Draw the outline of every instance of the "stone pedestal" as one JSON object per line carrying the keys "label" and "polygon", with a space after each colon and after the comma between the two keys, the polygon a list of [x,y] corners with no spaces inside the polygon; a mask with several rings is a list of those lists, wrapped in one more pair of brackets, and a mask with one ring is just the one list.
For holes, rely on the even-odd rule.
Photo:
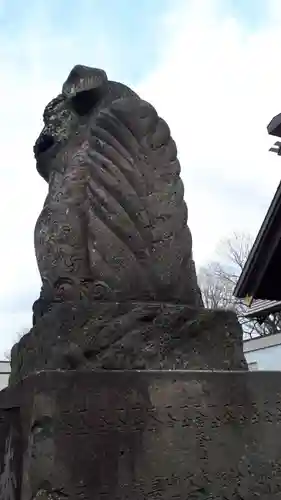
{"label": "stone pedestal", "polygon": [[0,443],[1,453],[0,500],[63,499],[107,500],[188,499],[268,500],[281,498],[281,400],[280,395],[281,373],[252,372],[152,371],[56,371],[45,371],[28,377],[19,384],[0,392]]}
{"label": "stone pedestal", "polygon": [[86,298],[74,303],[68,302],[56,304],[12,349],[10,383],[16,383],[24,377],[39,370],[74,369],[85,370],[108,369],[188,369],[231,370],[248,369],[244,356],[242,340],[243,332],[234,312],[219,310],[197,309],[181,304],[126,302],[122,303],[90,301]]}

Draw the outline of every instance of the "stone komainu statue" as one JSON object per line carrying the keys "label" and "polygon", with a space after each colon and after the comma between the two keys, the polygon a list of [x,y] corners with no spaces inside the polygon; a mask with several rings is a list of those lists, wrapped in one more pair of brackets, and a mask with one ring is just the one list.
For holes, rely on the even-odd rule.
{"label": "stone komainu statue", "polygon": [[168,126],[151,105],[141,99],[125,85],[108,80],[104,71],[83,66],[75,66],[63,86],[62,93],[47,106],[44,113],[44,128],[34,147],[38,171],[49,184],[48,194],[35,228],[35,242],[36,256],[42,280],[41,296],[34,306],[35,321],[52,302],[89,292],[98,300],[127,301],[131,300],[175,302],[202,307],[202,298],[198,287],[192,252],[192,239],[187,223],[187,210],[176,147]]}

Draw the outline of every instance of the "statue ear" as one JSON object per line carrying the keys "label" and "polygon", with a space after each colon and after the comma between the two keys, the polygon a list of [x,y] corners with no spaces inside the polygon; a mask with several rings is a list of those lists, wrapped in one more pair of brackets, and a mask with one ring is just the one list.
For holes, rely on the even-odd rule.
{"label": "statue ear", "polygon": [[95,106],[102,96],[102,92],[101,88],[97,88],[89,90],[80,91],[76,93],[76,95],[71,98],[71,103],[74,110],[78,115],[83,116],[89,113]]}
{"label": "statue ear", "polygon": [[81,116],[89,113],[101,97],[105,86],[108,80],[106,73],[102,70],[79,65],[74,67],[70,73],[68,78],[64,84],[62,89],[62,93],[66,98],[70,99],[74,109]]}

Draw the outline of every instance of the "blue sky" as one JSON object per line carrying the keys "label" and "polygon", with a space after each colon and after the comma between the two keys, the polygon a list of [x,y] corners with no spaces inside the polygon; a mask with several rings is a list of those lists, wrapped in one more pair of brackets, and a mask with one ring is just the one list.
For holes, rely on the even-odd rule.
{"label": "blue sky", "polygon": [[226,0],[224,7],[228,12],[231,15],[238,19],[241,24],[244,24],[247,29],[252,30],[264,25],[265,22],[268,15],[268,6],[266,0]]}
{"label": "blue sky", "polygon": [[281,0],[100,0],[39,0],[24,2],[20,0],[0,0],[0,46],[1,74],[0,81],[1,103],[0,124],[2,148],[0,178],[2,193],[0,198],[2,285],[0,292],[0,357],[11,345],[19,332],[30,326],[32,302],[37,298],[40,287],[33,246],[33,229],[45,198],[47,186],[36,173],[32,147],[42,125],[42,112],[47,102],[57,94],[73,65],[78,63],[104,68],[111,79],[120,80],[130,85],[155,106],[159,112],[168,122],[178,146],[194,244],[194,254],[198,266],[211,259],[220,240],[238,230],[256,234],[280,179],[280,162],[267,152],[272,142],[266,133],[266,125],[273,115],[281,111],[281,71],[279,67],[281,40]]}
{"label": "blue sky", "polygon": [[[27,36],[34,37],[48,66],[50,62],[49,46],[52,39],[67,50],[67,45],[86,62],[94,65],[108,63],[108,57],[117,79],[124,78],[132,83],[136,82],[157,63],[158,40],[161,18],[170,5],[169,0],[143,0],[139,2],[134,2],[130,0],[114,0],[106,2],[99,0],[82,0],[79,9],[77,0],[36,0],[28,4],[19,0],[8,0],[2,9],[0,28],[5,37],[14,37],[24,42],[20,46],[13,44],[14,49],[23,59],[20,64],[28,64],[29,52],[24,41]],[[105,49],[104,44],[108,46],[110,54],[104,54]],[[71,59],[70,54],[66,54],[66,60]],[[60,61],[63,68],[64,62]]]}
{"label": "blue sky", "polygon": [[[43,70],[48,68],[51,63],[52,52],[57,44],[62,48],[62,55],[66,62],[71,60],[71,54],[67,53],[67,47],[90,64],[111,62],[116,79],[121,78],[135,84],[157,64],[166,36],[162,21],[183,4],[188,5],[189,0],[143,0],[135,2],[131,0],[82,0],[80,4],[75,0],[36,0],[25,2],[18,0],[2,0],[2,7],[0,11],[0,22],[1,38],[7,41],[2,52],[10,51],[20,67],[28,67],[33,54],[30,45],[35,44],[33,55],[41,52],[43,59],[39,62]],[[220,0],[219,16],[227,14],[234,17],[250,31],[263,24],[268,15],[267,0]],[[57,70],[58,74],[64,70],[64,59]],[[105,42],[109,53],[105,55]]]}

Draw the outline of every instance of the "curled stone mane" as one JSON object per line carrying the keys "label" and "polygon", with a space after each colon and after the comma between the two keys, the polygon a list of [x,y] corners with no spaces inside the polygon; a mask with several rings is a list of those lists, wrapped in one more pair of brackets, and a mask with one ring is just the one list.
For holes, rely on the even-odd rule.
{"label": "curled stone mane", "polygon": [[[187,213],[176,146],[165,121],[158,116],[154,108],[123,84],[109,81],[104,71],[78,66],[73,69],[63,87],[62,94],[48,105],[44,113],[45,127],[35,146],[38,171],[49,181],[49,195],[35,232],[35,248],[44,287],[54,292],[57,284],[67,283],[69,290],[82,281],[92,284],[91,288],[103,289],[103,297],[115,300],[162,300],[202,306],[192,255],[192,239],[187,223]],[[40,147],[45,142],[54,144],[49,153],[40,155]],[[48,205],[52,213],[47,228],[45,220]],[[65,255],[60,251],[60,257],[54,260],[54,248],[58,252],[63,246]],[[74,222],[79,217],[81,225],[74,230]],[[55,203],[54,199],[61,192],[60,203]],[[42,232],[42,224],[48,234]],[[67,226],[68,230],[67,237],[64,233]]]}

